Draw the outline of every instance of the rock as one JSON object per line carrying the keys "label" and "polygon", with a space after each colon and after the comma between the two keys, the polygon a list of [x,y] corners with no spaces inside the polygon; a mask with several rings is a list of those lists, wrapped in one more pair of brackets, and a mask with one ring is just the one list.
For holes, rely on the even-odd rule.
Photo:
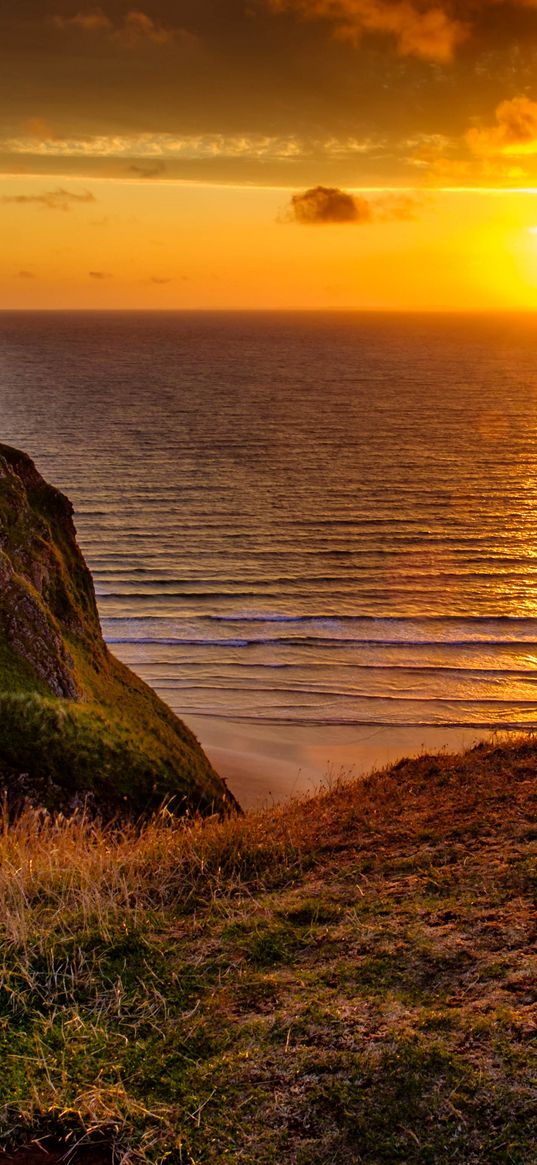
{"label": "rock", "polygon": [[61,492],[46,483],[28,455],[0,443],[0,781],[13,801],[20,801],[20,791],[49,810],[68,811],[87,801],[100,816],[145,814],[165,803],[175,812],[224,813],[238,808],[236,801],[211,766],[194,735],[154,692],[109,652],[102,637],[91,574],[77,544],[71,503]]}

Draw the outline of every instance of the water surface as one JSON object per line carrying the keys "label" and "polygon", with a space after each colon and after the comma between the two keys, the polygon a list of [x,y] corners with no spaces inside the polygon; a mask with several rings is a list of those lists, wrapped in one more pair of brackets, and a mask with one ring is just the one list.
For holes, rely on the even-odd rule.
{"label": "water surface", "polygon": [[28,450],[45,476],[68,493],[75,505],[79,540],[94,575],[104,634],[115,652],[154,686],[181,715],[260,725],[517,728],[537,724],[537,332],[532,316],[425,316],[326,314],[3,313],[0,317],[0,439]]}

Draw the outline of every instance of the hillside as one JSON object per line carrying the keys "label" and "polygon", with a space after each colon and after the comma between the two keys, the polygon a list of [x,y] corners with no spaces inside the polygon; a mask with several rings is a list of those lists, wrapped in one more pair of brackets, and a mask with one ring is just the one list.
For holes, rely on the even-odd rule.
{"label": "hillside", "polygon": [[154,692],[108,651],[101,634],[91,575],[78,548],[70,501],[45,482],[27,455],[0,444],[0,783],[14,809],[28,799],[47,808],[68,812],[85,803],[104,817],[126,812],[135,816],[157,808],[165,800],[176,812],[223,812],[237,807],[235,801],[206,758],[196,738]]}
{"label": "hillside", "polygon": [[[187,824],[162,816],[142,829],[104,830],[82,820],[55,821],[30,813],[5,830],[0,845],[0,920],[3,936],[0,1003],[1,1022],[0,1143],[7,1151],[3,1165],[33,1160],[28,1151],[13,1155],[12,1148],[38,1138],[50,1147],[70,1148],[69,1162],[164,1161],[182,1165],[449,1165],[533,1165],[537,1160],[536,950],[537,826],[535,813],[537,742],[525,738],[513,745],[481,745],[463,755],[409,759],[361,782],[337,784],[314,797],[255,815]],[[94,1150],[72,1150],[80,1140]]]}

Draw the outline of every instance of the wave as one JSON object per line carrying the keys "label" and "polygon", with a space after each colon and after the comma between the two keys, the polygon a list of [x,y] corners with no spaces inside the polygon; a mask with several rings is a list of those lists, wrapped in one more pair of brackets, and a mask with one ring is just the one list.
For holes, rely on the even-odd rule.
{"label": "wave", "polygon": [[[242,693],[226,699],[178,687],[174,703],[186,702],[192,714],[271,722],[391,726],[398,720],[413,727],[527,727],[537,703],[463,701],[461,692],[532,695],[532,658],[537,650],[537,559],[532,557],[537,531],[537,441],[527,420],[533,399],[527,371],[535,356],[534,330],[524,324],[515,345],[496,323],[434,323],[425,370],[422,320],[324,318],[322,330],[314,318],[180,317],[144,317],[144,326],[126,319],[106,323],[117,338],[102,363],[101,322],[30,320],[3,335],[18,381],[6,398],[4,435],[42,452],[51,479],[66,487],[77,504],[81,541],[95,576],[107,642],[131,665],[152,680],[207,683],[220,673]],[[482,417],[506,414],[509,441],[467,440],[477,400]],[[309,695],[309,710],[295,690],[303,679],[319,689],[360,687],[362,699]],[[42,409],[43,388],[54,384],[61,414],[71,417],[66,441],[58,443],[57,416]],[[251,358],[245,378],[237,377],[237,352],[245,336]],[[83,354],[65,378],[65,357],[74,340]],[[289,694],[256,697],[255,680]],[[94,428],[95,396],[110,424]],[[127,367],[130,426],[122,425]],[[487,351],[486,383],[475,351]],[[31,345],[21,343],[18,327],[30,328]],[[456,690],[459,702],[431,695]],[[373,695],[374,689],[388,689],[393,701]],[[425,699],[408,698],[415,688]],[[170,659],[161,669],[152,660]]]}
{"label": "wave", "polygon": [[[106,636],[106,642],[110,645],[118,645],[169,646],[198,646],[223,647],[223,640],[217,640],[166,638],[128,638],[112,637]],[[231,639],[225,641],[225,645],[231,647],[247,647],[254,643],[263,642],[258,640],[249,640]]]}
{"label": "wave", "polygon": [[206,638],[136,637],[119,637],[106,635],[106,642],[111,645],[127,644],[148,646],[153,645],[203,647],[221,647],[278,646],[317,648],[362,646],[395,648],[400,647],[437,647],[441,645],[444,649],[473,646],[480,647],[505,647],[522,649],[530,647],[537,649],[537,640],[473,639],[463,639],[444,641],[425,639],[390,639],[336,638],[332,637],[316,638],[309,636],[210,639]]}
{"label": "wave", "polygon": [[235,621],[243,623],[250,622],[310,622],[316,620],[327,622],[339,621],[344,622],[349,622],[415,624],[430,623],[449,624],[508,624],[531,624],[537,634],[537,618],[525,616],[512,616],[444,615],[393,616],[387,615],[352,615],[343,613],[336,615],[321,614],[317,615],[254,614],[241,616],[223,615],[216,614],[204,617],[212,621],[230,622]]}
{"label": "wave", "polygon": [[[533,668],[517,668],[471,667],[428,664],[423,665],[390,663],[357,663],[337,660],[337,669],[357,671],[391,671],[408,673],[412,675],[444,673],[467,678],[497,677],[501,679],[512,679],[517,678],[526,683],[533,682],[529,677],[535,673],[535,682],[537,686],[537,670]],[[179,665],[181,671],[221,666],[230,675],[237,669],[274,670],[280,671],[291,670],[325,671],[329,665],[325,662],[309,661],[305,664],[300,662],[292,662],[256,661],[255,663],[238,660],[223,659],[219,660],[204,661],[180,660]],[[174,663],[170,660],[151,659],[149,668],[172,667]],[[158,640],[154,646],[158,646],[163,642]]]}
{"label": "wave", "polygon": [[418,729],[435,728],[461,728],[475,730],[481,733],[494,732],[533,732],[537,727],[537,722],[505,720],[484,721],[480,720],[442,719],[395,721],[387,719],[378,719],[350,717],[300,717],[289,714],[260,715],[240,713],[230,709],[222,712],[215,710],[203,711],[191,710],[190,715],[208,719],[224,719],[230,721],[253,723],[264,723],[300,726],[333,727],[347,727],[360,728],[364,727],[397,729],[406,728]]}
{"label": "wave", "polygon": [[193,683],[176,681],[168,682],[164,680],[158,684],[159,690],[172,691],[210,691],[228,695],[236,693],[256,695],[262,694],[271,695],[302,696],[340,698],[367,703],[386,703],[390,704],[405,703],[436,706],[458,704],[486,708],[505,707],[522,709],[526,707],[536,707],[536,726],[537,724],[537,710],[535,698],[516,698],[456,696],[428,697],[414,694],[406,695],[393,695],[386,693],[373,694],[352,689],[340,689],[309,686],[307,684],[290,686],[264,685],[242,685],[236,686],[228,682],[221,685],[213,683]]}
{"label": "wave", "polygon": [[[328,612],[299,614],[288,614],[276,612],[248,612],[243,614],[221,613],[200,614],[196,616],[196,623],[211,622],[245,624],[251,623],[314,624],[365,624],[369,626],[388,624],[402,628],[426,626],[467,627],[465,626],[488,628],[516,627],[519,631],[526,626],[537,638],[537,618],[529,616],[473,615],[437,615],[417,615],[413,614],[393,616],[388,614],[352,614],[343,612],[335,613]],[[103,617],[107,624],[131,622],[138,617],[130,613],[121,615],[110,614]],[[144,622],[165,621],[173,617],[168,613],[139,615],[139,620]]]}
{"label": "wave", "polygon": [[[180,578],[160,577],[148,573],[147,581],[139,577],[120,577],[113,573],[107,578],[101,574],[97,582],[97,597],[101,599],[108,598],[136,598],[178,596],[189,593],[189,587],[208,588],[212,594],[212,588],[230,588],[250,586],[257,590],[264,587],[302,587],[311,583],[313,595],[317,585],[328,586],[348,584],[348,594],[354,594],[358,579],[356,571],[341,571],[336,574],[307,575],[301,572],[295,575],[253,575],[249,571],[240,579],[215,574],[202,578],[194,576]],[[508,582],[532,579],[537,575],[537,568],[523,568],[519,570],[508,569],[494,570],[462,570],[455,572],[443,572],[442,579],[444,583],[463,580],[485,582],[489,580]],[[437,579],[438,575],[429,570],[419,568],[413,569],[411,578],[407,569],[391,568],[390,573],[390,589],[394,589],[394,580],[399,579],[396,590],[411,588],[414,593],[419,579],[423,586],[424,580]],[[371,566],[366,574],[361,568],[359,580],[361,590],[378,581],[378,572]],[[104,589],[108,585],[123,589]],[[242,593],[232,589],[223,593]]]}

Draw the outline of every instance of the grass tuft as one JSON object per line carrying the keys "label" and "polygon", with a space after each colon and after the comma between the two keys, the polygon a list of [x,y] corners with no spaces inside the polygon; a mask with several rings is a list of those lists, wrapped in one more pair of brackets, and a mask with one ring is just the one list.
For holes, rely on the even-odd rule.
{"label": "grass tuft", "polygon": [[536,744],[523,738],[514,746],[484,748],[456,757],[419,758],[359,782],[336,782],[314,797],[244,817],[179,820],[166,810],[141,825],[100,825],[81,811],[68,819],[28,809],[13,823],[5,811],[0,830],[0,1149],[47,1136],[67,1144],[105,1142],[116,1161],[179,1165],[327,1165],[533,1165],[537,1140],[534,903]]}

